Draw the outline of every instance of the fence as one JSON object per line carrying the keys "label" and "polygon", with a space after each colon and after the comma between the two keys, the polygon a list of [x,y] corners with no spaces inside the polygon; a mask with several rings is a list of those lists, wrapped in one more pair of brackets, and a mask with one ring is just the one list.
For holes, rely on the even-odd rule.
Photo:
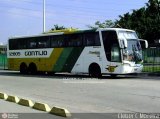
{"label": "fence", "polygon": [[7,59],[7,55],[5,54],[0,54],[0,69],[7,69],[7,62],[8,64]]}
{"label": "fence", "polygon": [[144,65],[143,72],[156,72],[160,73],[160,47],[158,48],[149,48],[144,50],[143,53]]}

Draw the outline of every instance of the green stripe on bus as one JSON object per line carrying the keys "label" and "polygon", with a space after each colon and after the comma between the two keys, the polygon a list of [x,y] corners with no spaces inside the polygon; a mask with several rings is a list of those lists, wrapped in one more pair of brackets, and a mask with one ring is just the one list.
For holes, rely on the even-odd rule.
{"label": "green stripe on bus", "polygon": [[63,48],[54,48],[54,49],[48,61],[48,63],[52,63],[53,65],[49,68],[52,68],[49,70],[53,70],[53,68],[60,56],[63,51]]}
{"label": "green stripe on bus", "polygon": [[62,72],[71,72],[71,70],[72,70],[80,55],[84,48],[85,47],[81,47],[79,48],[73,48],[73,49],[66,61],[66,62],[62,70]]}
{"label": "green stripe on bus", "polygon": [[68,58],[73,49],[74,48],[64,48],[62,52],[55,65],[53,69],[54,72],[61,72],[62,70],[65,65],[66,61]]}

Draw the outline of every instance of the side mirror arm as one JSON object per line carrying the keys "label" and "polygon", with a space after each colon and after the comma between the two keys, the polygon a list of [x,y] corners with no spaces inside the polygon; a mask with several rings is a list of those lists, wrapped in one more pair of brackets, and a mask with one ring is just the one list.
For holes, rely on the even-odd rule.
{"label": "side mirror arm", "polygon": [[140,43],[142,47],[142,49],[144,49],[148,48],[148,41],[143,39],[139,39]]}

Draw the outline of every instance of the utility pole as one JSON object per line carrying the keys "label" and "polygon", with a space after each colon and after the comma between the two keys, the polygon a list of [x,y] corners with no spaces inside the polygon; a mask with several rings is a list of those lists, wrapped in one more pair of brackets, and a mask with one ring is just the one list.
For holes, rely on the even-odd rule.
{"label": "utility pole", "polygon": [[158,0],[158,23],[160,23],[160,0]]}
{"label": "utility pole", "polygon": [[43,32],[45,32],[46,22],[46,13],[44,12],[46,12],[45,8],[46,10],[45,5],[46,4],[45,0],[43,0]]}

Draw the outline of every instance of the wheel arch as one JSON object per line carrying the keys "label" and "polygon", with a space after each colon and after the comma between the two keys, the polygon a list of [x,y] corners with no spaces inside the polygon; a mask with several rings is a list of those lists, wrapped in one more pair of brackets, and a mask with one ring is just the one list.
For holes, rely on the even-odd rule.
{"label": "wheel arch", "polygon": [[90,64],[88,68],[88,73],[90,76],[97,71],[99,74],[98,73],[99,76],[97,77],[100,77],[102,71],[101,66],[101,65],[95,62],[94,62]]}

